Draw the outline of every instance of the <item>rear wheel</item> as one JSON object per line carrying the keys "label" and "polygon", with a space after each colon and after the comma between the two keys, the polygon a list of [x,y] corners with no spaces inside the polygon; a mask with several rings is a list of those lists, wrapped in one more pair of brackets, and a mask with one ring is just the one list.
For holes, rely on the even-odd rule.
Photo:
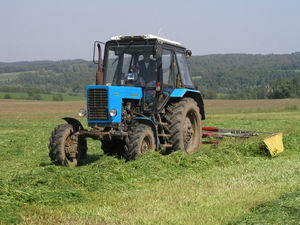
{"label": "rear wheel", "polygon": [[67,166],[77,166],[86,155],[87,149],[87,144],[85,138],[79,138],[73,135],[74,131],[72,125],[68,124],[64,124],[56,127],[52,133],[48,147],[49,149],[49,156],[54,163],[58,165]]}
{"label": "rear wheel", "polygon": [[126,160],[133,160],[143,153],[155,149],[155,140],[153,131],[151,127],[145,124],[135,122],[131,127],[127,137],[126,139],[125,150],[125,156]]}
{"label": "rear wheel", "polygon": [[200,145],[202,136],[201,125],[201,117],[198,105],[197,104],[194,99],[190,98],[186,98],[178,102],[173,103],[168,106],[166,110],[167,111],[164,118],[168,124],[167,129],[170,135],[168,142],[173,146],[167,149],[169,152],[181,149],[185,150],[188,154],[197,150],[198,150]]}

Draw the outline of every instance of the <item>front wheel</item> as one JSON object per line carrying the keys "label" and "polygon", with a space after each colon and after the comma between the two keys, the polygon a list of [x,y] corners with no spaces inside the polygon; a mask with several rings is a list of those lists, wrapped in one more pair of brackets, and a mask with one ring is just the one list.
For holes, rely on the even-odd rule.
{"label": "front wheel", "polygon": [[134,122],[134,123],[130,128],[130,130],[126,139],[125,148],[125,156],[126,160],[133,160],[143,153],[155,149],[155,140],[153,131],[151,127],[145,124]]}
{"label": "front wheel", "polygon": [[49,149],[49,156],[54,163],[58,165],[67,166],[77,166],[80,162],[86,155],[87,150],[87,146],[86,139],[80,137],[74,136],[74,130],[71,124],[63,124],[56,127],[52,133],[48,147]]}

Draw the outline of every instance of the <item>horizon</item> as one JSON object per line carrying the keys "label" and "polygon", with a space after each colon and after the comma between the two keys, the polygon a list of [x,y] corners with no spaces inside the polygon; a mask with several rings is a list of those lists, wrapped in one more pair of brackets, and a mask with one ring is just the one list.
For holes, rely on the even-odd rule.
{"label": "horizon", "polygon": [[[69,59],[53,59],[55,60],[49,59],[30,60],[12,61],[0,61],[0,63],[6,64],[15,63],[22,63],[41,62],[54,62],[73,61],[81,61],[92,62],[92,59],[87,59],[75,58],[71,58]],[[204,56],[208,56],[223,55],[221,56],[228,55],[251,55],[255,56],[260,55],[260,56],[277,55],[285,55],[300,54],[300,51],[295,51],[297,52],[285,53],[278,54],[272,53],[263,54],[247,53],[218,53],[214,54],[198,55],[192,55],[192,57]]]}

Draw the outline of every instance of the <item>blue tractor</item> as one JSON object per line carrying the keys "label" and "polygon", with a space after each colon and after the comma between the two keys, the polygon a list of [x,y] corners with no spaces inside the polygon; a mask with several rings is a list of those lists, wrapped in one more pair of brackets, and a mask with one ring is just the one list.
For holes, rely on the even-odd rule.
{"label": "blue tractor", "polygon": [[[49,155],[52,161],[58,165],[73,166],[80,164],[86,155],[87,149],[87,137],[100,140],[102,149],[106,154],[119,156],[131,161],[148,150],[155,150],[167,153],[180,149],[190,153],[199,149],[202,137],[201,126],[201,120],[205,120],[205,114],[202,96],[193,83],[191,79],[187,58],[191,55],[191,51],[183,47],[180,43],[151,35],[140,35],[138,36],[115,36],[105,43],[96,41],[94,47],[94,62],[98,64],[98,70],[96,74],[96,85],[86,86],[86,99],[87,109],[80,112],[81,117],[86,115],[89,129],[84,129],[81,123],[73,118],[62,118],[68,123],[57,126],[51,134],[49,148]],[[102,61],[101,44],[105,44],[104,57]]]}

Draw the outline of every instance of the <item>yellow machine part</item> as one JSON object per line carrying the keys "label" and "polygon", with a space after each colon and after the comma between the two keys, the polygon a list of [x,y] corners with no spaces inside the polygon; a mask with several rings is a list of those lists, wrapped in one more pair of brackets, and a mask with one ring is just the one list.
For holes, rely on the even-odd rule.
{"label": "yellow machine part", "polygon": [[266,145],[272,157],[278,154],[279,153],[284,151],[283,142],[282,137],[283,139],[283,134],[281,133],[277,133],[265,138],[263,141]]}

